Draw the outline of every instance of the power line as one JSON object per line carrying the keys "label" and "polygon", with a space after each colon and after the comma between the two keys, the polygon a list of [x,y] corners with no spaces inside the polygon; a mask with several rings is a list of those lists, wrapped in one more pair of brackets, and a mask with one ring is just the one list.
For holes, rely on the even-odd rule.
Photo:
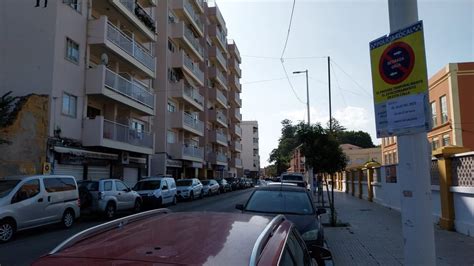
{"label": "power line", "polygon": [[283,57],[286,49],[290,34],[291,30],[292,21],[295,7],[296,1],[297,0],[293,0],[293,2],[291,14],[290,18],[289,25],[287,33],[286,39],[283,50],[281,56],[281,60],[283,60]]}
{"label": "power line", "polygon": [[286,77],[282,77],[282,78],[269,79],[265,80],[260,80],[252,81],[241,83],[243,85],[258,83],[268,82],[282,80],[286,79]]}
{"label": "power line", "polygon": [[358,86],[361,90],[369,96],[371,96],[371,94],[356,81],[355,80],[354,78],[345,71],[344,72],[344,68],[343,70],[342,67],[337,64],[333,59],[332,61],[334,64],[336,66],[347,76]]}
{"label": "power line", "polygon": [[283,60],[281,60],[281,64],[285,73],[287,81],[288,81],[288,85],[289,84],[291,89],[295,96],[298,100],[300,102],[303,104],[306,104],[306,102],[302,101],[300,97],[297,94],[291,82],[288,74],[283,62]]}
{"label": "power line", "polygon": [[337,78],[336,71],[334,71],[333,63],[331,62],[330,64],[332,70],[333,68],[333,72],[337,87],[338,87],[340,95],[341,95],[344,105],[347,107],[347,103],[344,96],[342,92],[342,90],[339,83]]}
{"label": "power line", "polygon": [[286,60],[292,60],[309,59],[327,59],[328,56],[306,56],[302,57],[291,57],[283,58]]}
{"label": "power line", "polygon": [[280,60],[280,58],[276,57],[263,56],[249,55],[241,55],[241,57],[253,58],[262,59]]}

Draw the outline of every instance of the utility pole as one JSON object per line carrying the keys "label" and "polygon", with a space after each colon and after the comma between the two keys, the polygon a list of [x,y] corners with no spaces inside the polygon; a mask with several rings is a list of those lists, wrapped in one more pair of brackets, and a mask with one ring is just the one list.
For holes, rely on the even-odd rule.
{"label": "utility pole", "polygon": [[[330,57],[329,55],[327,59],[328,69],[328,77],[329,107],[329,134],[332,135],[332,122],[333,124],[332,117],[332,110],[331,89],[331,77],[330,72],[331,74],[330,67]],[[331,172],[331,197],[330,201],[331,221],[331,226],[335,226],[337,222],[336,219],[335,215],[334,196],[334,176]]]}
{"label": "utility pole", "polygon": [[[404,265],[436,265],[436,261],[434,239],[434,226],[432,220],[432,210],[430,177],[430,163],[431,153],[427,138],[427,133],[423,132],[410,135],[398,136],[399,170],[398,176],[399,176],[401,200],[401,209],[402,227],[404,242]],[[406,27],[418,21],[417,5],[417,1],[409,0],[388,0],[390,27],[390,32],[394,32],[399,29]]]}

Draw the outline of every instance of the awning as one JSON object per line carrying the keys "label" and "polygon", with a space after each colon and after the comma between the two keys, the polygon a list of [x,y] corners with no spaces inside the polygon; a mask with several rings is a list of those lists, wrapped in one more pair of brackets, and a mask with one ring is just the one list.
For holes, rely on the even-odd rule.
{"label": "awning", "polygon": [[59,153],[69,154],[78,156],[82,156],[87,158],[102,159],[117,160],[119,156],[117,154],[113,154],[97,152],[84,150],[80,149],[65,147],[54,147],[54,151],[58,152]]}
{"label": "awning", "polygon": [[138,157],[131,157],[130,155],[129,159],[129,163],[130,162],[141,164],[145,164],[147,163],[147,159],[146,158]]}

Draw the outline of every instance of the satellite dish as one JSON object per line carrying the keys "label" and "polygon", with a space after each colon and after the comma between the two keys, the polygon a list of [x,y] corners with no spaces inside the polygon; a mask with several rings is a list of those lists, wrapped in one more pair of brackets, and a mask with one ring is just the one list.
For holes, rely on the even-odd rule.
{"label": "satellite dish", "polygon": [[101,56],[101,64],[104,65],[108,65],[109,59],[107,54],[105,53],[104,52]]}

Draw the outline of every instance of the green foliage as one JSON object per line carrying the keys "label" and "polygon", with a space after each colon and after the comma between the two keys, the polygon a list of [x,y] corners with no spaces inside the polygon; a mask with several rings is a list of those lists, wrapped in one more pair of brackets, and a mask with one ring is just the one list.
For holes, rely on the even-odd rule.
{"label": "green foliage", "polygon": [[[3,128],[7,126],[9,121],[11,111],[12,111],[13,102],[14,102],[16,98],[11,96],[10,96],[12,92],[10,91],[6,93],[0,98],[0,128]],[[0,137],[0,144],[9,143],[10,143],[8,140],[2,139]]]}
{"label": "green foliage", "polygon": [[361,131],[343,131],[336,135],[336,136],[338,140],[341,144],[345,144],[346,143],[358,146],[362,148],[371,148],[375,147],[372,141],[371,137],[367,132]]}
{"label": "green foliage", "polygon": [[267,177],[273,177],[277,176],[277,168],[275,164],[271,165],[270,165],[266,167],[265,168],[265,173]]}

